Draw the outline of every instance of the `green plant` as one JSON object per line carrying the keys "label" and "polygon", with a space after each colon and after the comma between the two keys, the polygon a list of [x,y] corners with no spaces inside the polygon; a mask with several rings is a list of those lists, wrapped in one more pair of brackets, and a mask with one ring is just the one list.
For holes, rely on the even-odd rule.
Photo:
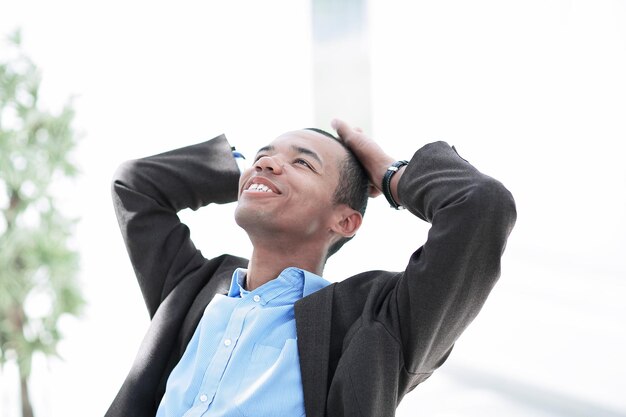
{"label": "green plant", "polygon": [[42,109],[38,101],[41,79],[40,72],[34,63],[22,52],[20,31],[16,31],[8,39],[8,47],[1,50],[11,56],[0,64],[0,366],[9,361],[15,361],[19,369],[23,417],[34,416],[28,391],[28,385],[33,355],[37,352],[55,356],[57,343],[61,338],[57,323],[64,314],[78,315],[84,302],[77,282],[78,254],[68,244],[75,221],[66,218],[58,209],[51,187],[56,181],[77,175],[77,170],[67,157],[78,141],[71,125],[75,114],[70,100],[57,115]]}

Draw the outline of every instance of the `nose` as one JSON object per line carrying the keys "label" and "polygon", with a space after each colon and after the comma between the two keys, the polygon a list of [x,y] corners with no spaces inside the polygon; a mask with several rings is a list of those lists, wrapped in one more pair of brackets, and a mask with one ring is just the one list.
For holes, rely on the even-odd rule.
{"label": "nose", "polygon": [[276,175],[282,174],[282,163],[273,156],[264,156],[255,161],[254,167],[257,172],[267,171],[271,172]]}

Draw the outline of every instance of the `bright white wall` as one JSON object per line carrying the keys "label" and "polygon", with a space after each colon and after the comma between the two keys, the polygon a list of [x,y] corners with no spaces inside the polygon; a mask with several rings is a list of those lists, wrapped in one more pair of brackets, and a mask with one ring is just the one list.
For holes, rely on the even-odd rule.
{"label": "bright white wall", "polygon": [[[397,415],[461,416],[486,415],[530,416],[551,415],[515,401],[529,389],[552,393],[553,398],[575,398],[589,405],[626,412],[626,403],[618,389],[626,376],[621,355],[626,347],[625,277],[626,221],[626,171],[622,156],[626,130],[626,4],[622,1],[479,1],[403,2],[370,2],[373,109],[373,136],[398,158],[409,157],[417,146],[435,139],[447,140],[480,169],[504,182],[517,199],[519,219],[505,254],[502,279],[476,322],[472,325],[443,369],[406,398]],[[89,303],[84,319],[63,322],[66,339],[59,348],[66,361],[38,361],[32,393],[40,417],[103,414],[128,369],[148,322],[117,228],[109,197],[109,179],[119,162],[225,133],[239,147],[249,153],[284,130],[310,125],[313,120],[309,2],[300,0],[201,2],[109,2],[100,4],[66,0],[54,2],[28,0],[0,6],[0,35],[22,26],[26,50],[44,71],[43,100],[56,109],[70,93],[76,94],[77,126],[85,136],[75,156],[84,173],[78,181],[60,188],[67,213],[82,217],[75,239],[82,256],[81,277]],[[360,236],[329,263],[326,273],[331,280],[368,268],[400,269],[414,246],[424,241],[427,228],[405,213],[390,212],[383,201],[373,201]],[[232,204],[183,215],[206,255],[224,251],[247,254],[250,246],[231,220]],[[15,416],[13,369],[9,366],[0,377],[0,416]],[[215,215],[225,227],[218,239],[204,234]],[[397,242],[381,257],[380,243]],[[479,382],[496,385],[487,390]]]}

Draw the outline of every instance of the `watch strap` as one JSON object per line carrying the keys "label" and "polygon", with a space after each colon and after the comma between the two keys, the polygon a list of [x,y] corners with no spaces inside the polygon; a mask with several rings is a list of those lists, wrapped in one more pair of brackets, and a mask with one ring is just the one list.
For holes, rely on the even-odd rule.
{"label": "watch strap", "polygon": [[383,177],[382,184],[382,191],[385,197],[389,203],[391,207],[397,210],[403,209],[405,208],[395,201],[391,192],[390,184],[392,178],[398,171],[402,166],[408,165],[409,162],[405,160],[401,160],[395,162],[388,167]]}

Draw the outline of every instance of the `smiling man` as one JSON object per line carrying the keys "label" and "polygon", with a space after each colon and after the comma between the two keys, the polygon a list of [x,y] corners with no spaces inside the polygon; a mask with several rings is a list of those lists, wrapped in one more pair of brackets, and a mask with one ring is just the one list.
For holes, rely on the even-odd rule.
{"label": "smiling man", "polygon": [[[259,150],[250,169],[240,172],[224,135],[206,142],[122,164],[113,181],[113,196],[118,220],[152,323],[130,372],[106,416],[393,416],[399,401],[445,361],[458,337],[479,311],[500,273],[500,259],[516,216],[512,195],[497,181],[479,172],[443,141],[421,147],[410,161],[396,161],[363,133],[339,120],[332,121],[339,138],[313,128],[285,133]],[[412,214],[432,224],[426,243],[417,249],[400,272],[368,271],[332,284],[321,277],[327,259],[359,230],[368,198],[383,193],[393,208],[406,207]],[[249,260],[229,255],[207,259],[192,244],[188,230],[175,213],[185,208],[197,209],[210,204],[236,201],[235,220],[247,233],[254,247]],[[379,242],[382,248],[393,244],[394,232]]]}

